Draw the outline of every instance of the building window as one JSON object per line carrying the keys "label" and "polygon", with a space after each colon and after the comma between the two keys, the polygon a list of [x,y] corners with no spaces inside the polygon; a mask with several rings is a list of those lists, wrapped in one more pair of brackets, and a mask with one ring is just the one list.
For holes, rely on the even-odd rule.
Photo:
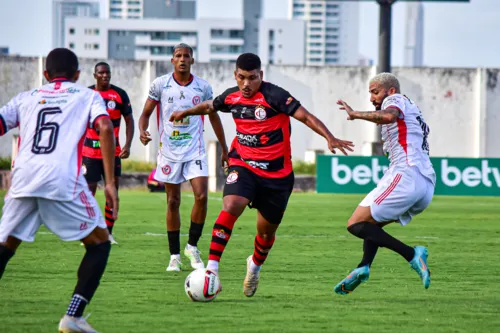
{"label": "building window", "polygon": [[315,27],[308,29],[312,32],[319,32],[323,30],[321,27]]}
{"label": "building window", "polygon": [[321,54],[321,51],[319,50],[313,50],[309,51],[309,54]]}
{"label": "building window", "polygon": [[122,12],[122,8],[111,8],[110,11],[112,13],[120,13]]}
{"label": "building window", "polygon": [[229,34],[230,38],[243,38],[243,31],[241,30],[230,30]]}
{"label": "building window", "polygon": [[167,35],[167,39],[169,40],[173,40],[177,41],[181,39],[182,35],[182,33],[180,32],[168,32]]}
{"label": "building window", "polygon": [[309,43],[309,46],[312,47],[321,47],[322,45],[322,43],[318,43],[312,42],[314,43]]}
{"label": "building window", "polygon": [[311,4],[311,8],[322,8],[322,4]]}
{"label": "building window", "polygon": [[128,8],[128,13],[140,13],[141,11],[141,9],[139,8]]}
{"label": "building window", "polygon": [[111,0],[111,5],[122,5],[122,0]]}
{"label": "building window", "polygon": [[229,48],[229,52],[234,54],[235,53],[237,54],[242,53],[242,47],[238,45],[230,45]]}
{"label": "building window", "polygon": [[142,3],[139,1],[128,1],[128,5],[139,5]]}
{"label": "building window", "polygon": [[75,34],[75,28],[70,28],[69,31],[70,34],[73,35]]}
{"label": "building window", "polygon": [[326,43],[326,47],[338,47],[338,43]]}
{"label": "building window", "polygon": [[69,42],[69,47],[70,49],[74,49],[75,47],[75,45],[72,41],[70,44]]}
{"label": "building window", "polygon": [[329,32],[336,32],[340,29],[337,28],[327,27],[326,30],[327,34]]}
{"label": "building window", "polygon": [[312,39],[320,39],[323,37],[320,35],[310,35],[309,38]]}
{"label": "building window", "polygon": [[311,12],[311,16],[321,16],[324,14],[321,12]]}
{"label": "building window", "polygon": [[272,43],[274,42],[274,30],[269,30],[269,42]]}
{"label": "building window", "polygon": [[321,58],[309,58],[309,61],[312,62],[321,62]]}
{"label": "building window", "polygon": [[331,13],[332,12],[327,12],[326,15],[328,17],[338,17],[339,15],[339,14],[335,12]]}
{"label": "building window", "polygon": [[212,29],[211,32],[211,37],[214,38],[219,38],[224,37],[224,30],[218,29]]}
{"label": "building window", "polygon": [[338,60],[337,58],[327,58],[326,60],[325,58],[325,63],[328,64],[335,64],[339,61]]}
{"label": "building window", "polygon": [[305,4],[301,3],[296,3],[293,5],[294,9],[297,8],[304,8],[305,6]]}
{"label": "building window", "polygon": [[117,44],[116,47],[117,51],[127,51],[128,49],[128,45],[126,44]]}
{"label": "building window", "polygon": [[111,15],[110,17],[113,19],[121,19],[122,18],[121,15]]}
{"label": "building window", "polygon": [[93,44],[93,48],[94,50],[98,50],[99,48],[99,44]]}
{"label": "building window", "polygon": [[300,17],[304,16],[304,12],[300,11],[294,11],[293,14],[294,17]]}
{"label": "building window", "polygon": [[325,51],[325,54],[328,55],[337,55],[338,53],[338,51],[332,51],[329,50]]}
{"label": "building window", "polygon": [[340,7],[336,4],[327,4],[326,7],[327,11],[329,9],[337,9]]}
{"label": "building window", "polygon": [[322,20],[311,20],[309,21],[313,24],[321,24],[322,22]]}

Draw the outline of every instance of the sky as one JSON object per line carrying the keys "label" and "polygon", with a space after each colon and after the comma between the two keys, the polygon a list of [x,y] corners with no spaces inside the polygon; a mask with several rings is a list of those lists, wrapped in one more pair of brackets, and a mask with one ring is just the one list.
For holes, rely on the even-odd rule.
{"label": "sky", "polygon": [[[470,3],[424,3],[425,28],[424,35],[424,65],[435,67],[500,67],[500,0],[471,0]],[[10,53],[35,56],[48,53],[52,46],[50,0],[0,0],[0,42],[0,46],[10,46]],[[360,18],[359,53],[377,62],[378,48],[378,6],[375,2],[363,1],[360,5]],[[405,29],[404,23],[405,3],[399,0],[393,7],[393,19],[392,62],[395,67],[403,64],[404,37]],[[199,0],[198,11],[205,16],[221,15],[219,4],[224,6],[224,16],[230,16],[238,11],[237,1],[229,0]],[[264,18],[287,18],[289,0],[264,0]],[[23,13],[22,19],[12,13]]]}

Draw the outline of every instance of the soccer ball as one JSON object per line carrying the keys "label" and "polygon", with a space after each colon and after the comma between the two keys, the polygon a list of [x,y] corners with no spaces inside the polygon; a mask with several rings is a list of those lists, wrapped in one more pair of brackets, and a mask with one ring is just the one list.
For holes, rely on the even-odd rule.
{"label": "soccer ball", "polygon": [[188,297],[193,301],[202,302],[206,302],[213,301],[216,297],[220,290],[220,281],[216,273],[210,270],[206,269],[196,269],[188,275],[185,281],[185,291]]}

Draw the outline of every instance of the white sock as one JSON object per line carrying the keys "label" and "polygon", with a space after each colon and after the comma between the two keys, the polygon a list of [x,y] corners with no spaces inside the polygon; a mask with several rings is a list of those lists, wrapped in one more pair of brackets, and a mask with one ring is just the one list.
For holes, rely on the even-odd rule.
{"label": "white sock", "polygon": [[186,244],[186,249],[189,250],[197,249],[197,247],[195,246],[189,245],[191,244]]}
{"label": "white sock", "polygon": [[178,259],[180,262],[181,258],[180,254],[174,254],[176,255],[171,255],[171,259],[170,257],[171,261],[173,259]]}
{"label": "white sock", "polygon": [[209,260],[207,265],[206,269],[214,271],[217,273],[218,273],[219,267],[219,262],[214,260]]}
{"label": "white sock", "polygon": [[261,266],[255,264],[253,260],[254,259],[251,259],[250,268],[251,272],[256,273],[260,271],[262,267],[262,265],[259,265]]}

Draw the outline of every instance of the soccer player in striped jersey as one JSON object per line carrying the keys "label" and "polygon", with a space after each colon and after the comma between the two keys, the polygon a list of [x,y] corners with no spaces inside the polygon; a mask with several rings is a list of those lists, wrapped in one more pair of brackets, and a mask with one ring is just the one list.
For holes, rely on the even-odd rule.
{"label": "soccer player in striped jersey", "polygon": [[12,172],[12,184],[6,196],[0,223],[0,277],[22,241],[33,242],[38,229],[42,224],[64,241],[80,240],[85,244],[86,252],[78,270],[78,279],[68,310],[59,323],[59,333],[77,332],[90,333],[95,331],[82,316],[86,305],[91,301],[106,267],[110,250],[109,233],[98,205],[91,193],[81,171],[82,161],[82,152],[86,129],[93,128],[99,132],[105,180],[105,196],[116,219],[118,212],[118,198],[113,175],[115,144],[113,126],[101,95],[77,83],[79,75],[77,56],[70,50],[59,48],[51,51],[46,58],[46,68],[44,75],[49,83],[16,96],[5,106],[0,109],[0,136],[19,126],[19,150]]}
{"label": "soccer player in striped jersey", "polygon": [[[103,97],[108,112],[113,124],[116,143],[115,160],[115,184],[118,190],[121,173],[121,159],[129,158],[131,145],[134,134],[134,123],[133,114],[129,98],[126,92],[122,89],[110,83],[111,77],[111,70],[109,64],[102,62],[95,64],[94,73],[96,84],[88,87],[98,92]],[[104,170],[101,150],[100,147],[99,135],[95,129],[89,128],[87,131],[83,151],[83,173],[89,185],[90,190],[95,195],[98,183],[104,175]],[[111,244],[118,244],[113,235],[113,229],[115,222],[112,210],[106,202],[105,209],[105,215],[106,223],[110,236]],[[124,118],[126,129],[126,140],[122,148],[119,141],[119,135],[122,116]]]}
{"label": "soccer player in striped jersey", "polygon": [[247,258],[247,272],[243,285],[244,296],[250,297],[254,295],[257,289],[260,276],[260,271],[275,241],[275,234],[283,218],[294,183],[294,176],[291,157],[291,128],[290,117],[295,118],[326,139],[329,149],[334,152],[338,149],[346,155],[353,145],[350,141],[337,140],[320,120],[310,113],[287,91],[271,83],[262,81],[263,75],[260,58],[253,53],[245,53],[238,57],[234,74],[238,86],[228,89],[214,99],[207,101],[187,110],[172,113],[171,121],[177,121],[189,116],[214,113],[218,111],[232,114],[237,131],[229,152],[229,170],[224,189],[223,209],[214,224],[207,268],[218,272],[220,259],[230,238],[235,223],[247,206],[257,209],[257,233],[254,243],[254,253]]}
{"label": "soccer player in striped jersey", "polygon": [[334,287],[336,293],[344,295],[350,293],[360,284],[369,278],[370,268],[379,247],[385,247],[401,255],[419,275],[426,290],[430,285],[430,271],[427,264],[428,250],[422,246],[411,247],[388,234],[382,228],[389,223],[397,222],[404,226],[410,222],[414,216],[423,212],[432,200],[436,179],[436,175],[429,157],[429,145],[427,139],[430,131],[423,115],[414,101],[401,94],[399,81],[392,73],[380,73],[370,81],[369,90],[372,103],[377,111],[354,111],[346,102],[339,100],[340,109],[347,112],[348,120],[364,120],[379,124],[382,132],[383,148],[390,161],[389,168],[377,185],[358,206],[348,221],[348,232],[364,240],[362,260],[356,269]]}

